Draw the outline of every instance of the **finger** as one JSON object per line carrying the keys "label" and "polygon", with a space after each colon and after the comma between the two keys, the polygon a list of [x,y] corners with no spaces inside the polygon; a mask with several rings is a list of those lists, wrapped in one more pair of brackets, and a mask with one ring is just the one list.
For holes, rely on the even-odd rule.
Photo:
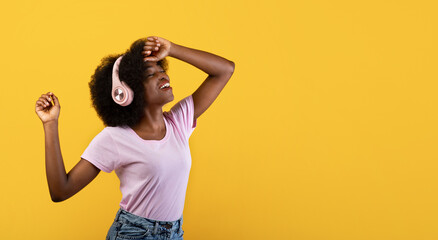
{"label": "finger", "polygon": [[147,46],[155,45],[157,43],[154,41],[148,41],[144,44]]}
{"label": "finger", "polygon": [[44,97],[40,97],[39,100],[40,101],[44,104],[42,105],[46,105],[47,103],[46,99]]}
{"label": "finger", "polygon": [[47,95],[47,99],[51,104],[52,98],[50,97],[54,94],[50,92],[48,92]]}
{"label": "finger", "polygon": [[143,51],[142,53],[145,55],[148,55],[152,52],[150,51]]}
{"label": "finger", "polygon": [[46,99],[48,102],[49,103],[53,102],[52,101],[51,97],[49,96],[47,96]]}
{"label": "finger", "polygon": [[155,44],[161,42],[157,39],[149,38],[145,41],[145,43],[150,44]]}
{"label": "finger", "polygon": [[158,37],[156,36],[151,36],[146,39],[153,42],[159,42]]}
{"label": "finger", "polygon": [[158,47],[158,48],[162,45],[160,44],[154,44],[150,45],[145,45],[143,48],[143,50],[148,50],[153,49]]}
{"label": "finger", "polygon": [[159,59],[157,57],[153,56],[149,57],[144,58],[144,61],[156,61]]}
{"label": "finger", "polygon": [[42,102],[44,106],[49,106],[49,103],[45,97],[40,97],[39,100],[40,101]]}
{"label": "finger", "polygon": [[44,107],[42,105],[38,104],[36,104],[36,108],[35,109],[36,111],[40,111],[44,110]]}
{"label": "finger", "polygon": [[43,109],[43,107],[39,105],[36,105],[36,109],[34,110],[38,111],[42,111]]}
{"label": "finger", "polygon": [[60,106],[58,98],[54,95],[53,94],[54,102],[55,106]]}
{"label": "finger", "polygon": [[42,94],[41,97],[42,98],[47,101],[50,101],[49,96],[46,94]]}
{"label": "finger", "polygon": [[37,107],[38,106],[42,108],[40,109],[44,109],[46,106],[47,105],[43,102],[39,100],[36,102]]}
{"label": "finger", "polygon": [[44,108],[45,107],[49,106],[49,101],[47,100],[47,96],[46,94],[42,94],[40,98],[39,99],[43,104]]}
{"label": "finger", "polygon": [[145,46],[144,49],[146,50],[150,50],[155,51],[159,49],[159,46]]}

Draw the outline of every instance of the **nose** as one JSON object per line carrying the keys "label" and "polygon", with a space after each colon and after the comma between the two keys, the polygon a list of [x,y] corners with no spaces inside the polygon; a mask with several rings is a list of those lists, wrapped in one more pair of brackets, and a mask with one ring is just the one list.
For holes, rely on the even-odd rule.
{"label": "nose", "polygon": [[166,80],[170,81],[170,80],[167,74],[166,73],[162,73],[162,74],[159,79],[161,80],[159,81]]}

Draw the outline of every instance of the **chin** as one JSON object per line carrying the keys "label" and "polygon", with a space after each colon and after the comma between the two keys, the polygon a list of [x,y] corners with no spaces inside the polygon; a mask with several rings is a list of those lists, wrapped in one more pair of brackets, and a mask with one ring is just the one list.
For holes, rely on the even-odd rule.
{"label": "chin", "polygon": [[171,102],[175,99],[174,98],[173,92],[170,98],[169,96],[169,101],[167,102]]}
{"label": "chin", "polygon": [[174,100],[174,96],[173,93],[170,94],[165,97],[166,98],[161,101],[163,101],[163,105],[167,104],[173,101]]}

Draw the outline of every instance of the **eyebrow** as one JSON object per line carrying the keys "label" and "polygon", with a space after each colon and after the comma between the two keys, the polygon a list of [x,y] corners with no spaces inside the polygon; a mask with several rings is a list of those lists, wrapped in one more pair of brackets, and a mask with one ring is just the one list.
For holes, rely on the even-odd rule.
{"label": "eyebrow", "polygon": [[[152,67],[147,67],[146,70],[146,72],[149,72],[153,70],[150,70],[154,68]],[[159,67],[159,71],[163,70],[164,71],[165,71],[164,68],[161,67],[161,66],[157,66]]]}

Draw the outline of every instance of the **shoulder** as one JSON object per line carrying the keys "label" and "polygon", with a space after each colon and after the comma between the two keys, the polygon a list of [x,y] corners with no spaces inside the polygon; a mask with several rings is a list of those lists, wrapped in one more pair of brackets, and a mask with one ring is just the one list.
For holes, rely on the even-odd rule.
{"label": "shoulder", "polygon": [[126,127],[113,127],[107,126],[101,130],[95,137],[94,139],[100,141],[114,141],[114,139],[119,138],[122,136],[127,135],[127,131]]}
{"label": "shoulder", "polygon": [[117,126],[113,127],[107,126],[101,131],[108,137],[112,138],[113,140],[120,139],[125,139],[130,137],[131,135],[129,126]]}

